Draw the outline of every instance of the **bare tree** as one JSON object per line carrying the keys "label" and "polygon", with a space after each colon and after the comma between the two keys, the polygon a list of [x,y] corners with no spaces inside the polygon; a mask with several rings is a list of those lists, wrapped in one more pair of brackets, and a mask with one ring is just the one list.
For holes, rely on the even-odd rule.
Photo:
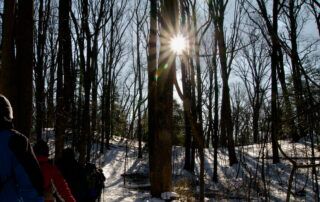
{"label": "bare tree", "polygon": [[297,115],[296,122],[298,126],[299,131],[293,134],[293,141],[297,141],[306,134],[306,126],[305,128],[306,123],[305,116],[303,116],[304,106],[305,101],[304,100],[303,91],[303,87],[301,77],[301,70],[302,66],[300,64],[300,59],[298,47],[299,26],[298,21],[299,16],[301,13],[302,6],[304,3],[304,1],[296,1],[290,0],[287,2],[287,6],[285,6],[284,12],[286,16],[288,34],[289,36],[291,45],[290,54],[292,73],[292,77],[294,90],[294,94],[296,110]]}
{"label": "bare tree", "polygon": [[309,6],[312,13],[315,19],[316,24],[318,29],[319,35],[320,37],[320,13],[319,15],[320,4],[319,0],[308,0],[310,1],[306,1]]}
{"label": "bare tree", "polygon": [[57,81],[57,85],[56,104],[57,102],[56,111],[55,139],[55,157],[58,158],[61,156],[64,145],[64,141],[65,133],[67,126],[68,118],[70,111],[70,101],[73,89],[71,89],[72,84],[71,73],[71,58],[72,60],[71,51],[71,40],[70,23],[69,25],[70,18],[71,0],[64,1],[59,1],[59,45],[58,56]]}
{"label": "bare tree", "polygon": [[[220,64],[221,68],[222,86],[222,95],[221,118],[220,122],[221,132],[220,141],[222,145],[228,147],[229,157],[229,164],[232,165],[238,162],[236,157],[235,150],[233,135],[233,126],[231,114],[230,91],[228,81],[231,69],[231,66],[236,53],[236,47],[238,46],[239,28],[239,24],[241,20],[242,10],[242,1],[237,1],[235,9],[234,22],[229,47],[227,47],[224,24],[225,10],[228,4],[228,1],[217,1],[213,0],[208,2],[209,10],[211,17],[213,18],[215,30],[215,36],[217,39],[217,43],[219,55]],[[227,52],[227,48],[229,48],[229,55]]]}
{"label": "bare tree", "polygon": [[46,71],[44,66],[45,64],[45,51],[47,35],[48,23],[50,14],[51,6],[51,0],[45,2],[42,0],[39,1],[38,16],[38,34],[37,39],[36,50],[37,58],[34,72],[35,74],[35,92],[36,114],[36,127],[35,125],[37,137],[38,140],[42,138],[42,130],[44,125],[45,111],[45,80],[44,76]]}
{"label": "bare tree", "polygon": [[[155,163],[157,159],[156,158],[156,152],[157,152],[154,148],[154,144],[156,144],[156,136],[155,138],[156,130],[156,124],[157,116],[156,112],[157,100],[156,96],[157,94],[156,82],[157,60],[157,36],[158,28],[157,23],[158,17],[157,0],[150,0],[150,29],[148,45],[148,129],[149,159],[150,182],[155,183],[157,179],[156,176],[156,170],[157,168]],[[158,190],[158,188],[154,188],[153,194],[159,194],[163,190]]]}
{"label": "bare tree", "polygon": [[138,158],[142,158],[142,122],[143,92],[143,85],[142,81],[143,67],[140,54],[141,54],[140,47],[141,35],[141,31],[146,20],[147,3],[143,9],[141,14],[139,14],[140,9],[142,1],[140,0],[137,3],[135,11],[136,27],[136,55],[137,53],[136,60],[137,71],[138,89],[138,112],[137,133],[139,146],[138,149]]}
{"label": "bare tree", "polygon": [[[277,142],[279,133],[279,118],[277,102],[278,95],[277,78],[277,71],[281,61],[283,59],[281,53],[281,47],[278,40],[278,22],[279,14],[281,7],[280,0],[273,0],[272,11],[272,21],[269,17],[269,14],[267,10],[266,3],[261,0],[256,0],[259,9],[255,8],[251,3],[247,1],[250,6],[260,13],[262,19],[263,19],[265,27],[252,16],[248,15],[253,23],[259,27],[267,42],[270,48],[271,62],[271,121],[272,119],[271,130],[272,147],[273,155],[273,162],[277,164],[280,160],[277,146]],[[266,29],[268,34],[264,34]],[[268,35],[271,38],[268,41]]]}
{"label": "bare tree", "polygon": [[[173,53],[169,54],[168,51],[170,50],[168,42],[173,33],[176,33],[176,9],[178,9],[178,1],[165,0],[161,2],[161,7],[159,19],[161,27],[160,34],[160,46],[159,65],[157,71],[157,77],[156,84],[157,94],[154,95],[157,100],[155,107],[155,113],[151,115],[156,117],[157,122],[153,122],[154,129],[150,139],[152,141],[150,145],[150,152],[151,156],[150,162],[152,165],[150,169],[151,195],[159,197],[162,192],[171,191],[171,164],[172,142],[172,120],[173,110],[172,112],[173,104],[173,81],[175,70],[174,55]],[[157,2],[151,2],[151,6],[155,6]],[[150,27],[151,32],[155,26],[154,25]],[[149,80],[154,78],[153,74]],[[152,12],[150,16],[155,16]],[[149,102],[152,106],[154,103]],[[152,11],[156,11],[153,8]],[[152,42],[156,42],[153,39]],[[152,54],[156,52],[151,52]],[[150,39],[149,44],[150,46]]]}
{"label": "bare tree", "polygon": [[[244,84],[248,97],[252,110],[252,119],[253,141],[254,143],[258,143],[260,138],[259,135],[259,126],[260,112],[265,94],[268,88],[268,82],[264,82],[269,80],[267,76],[269,64],[269,56],[267,50],[263,47],[265,47],[265,43],[258,37],[258,32],[254,27],[248,37],[248,42],[242,42],[243,46],[241,52],[241,56],[237,60],[237,64],[238,62],[236,73],[242,80]],[[248,43],[249,45],[245,46],[247,45],[243,43]]]}

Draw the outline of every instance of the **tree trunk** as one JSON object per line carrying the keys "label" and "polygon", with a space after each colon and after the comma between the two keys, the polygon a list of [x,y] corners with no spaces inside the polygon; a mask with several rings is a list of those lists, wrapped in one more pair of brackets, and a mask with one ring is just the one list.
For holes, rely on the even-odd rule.
{"label": "tree trunk", "polygon": [[102,89],[101,108],[101,131],[100,148],[100,152],[103,153],[104,151],[105,144],[106,130],[106,106],[107,88],[107,64],[106,66],[107,62],[106,40],[106,28],[104,27],[102,32],[103,50],[102,48],[103,52],[102,74]]}
{"label": "tree trunk", "polygon": [[[184,144],[185,148],[184,169],[192,173],[194,172],[191,165],[192,159],[192,149],[191,151],[192,143],[192,135],[190,115],[191,115],[191,85],[190,76],[191,78],[190,72],[189,57],[185,54],[184,53],[181,57],[181,77],[183,93],[183,103],[185,134],[185,142]],[[181,4],[181,26],[183,30],[188,30],[190,26],[187,22],[187,20],[189,21],[190,16],[188,7],[182,3]]]}
{"label": "tree trunk", "polygon": [[46,127],[54,128],[52,127],[54,127],[55,120],[54,119],[54,91],[55,75],[56,67],[55,63],[56,55],[55,47],[54,34],[52,30],[50,33],[49,39],[50,47],[50,55],[51,59],[50,63],[49,72],[48,84],[47,91],[47,110],[46,121],[47,119]]}
{"label": "tree trunk", "polygon": [[[44,89],[45,85],[44,80],[44,56],[46,41],[48,23],[50,7],[51,2],[49,0],[46,5],[45,6],[43,1],[44,0],[40,0],[39,3],[39,9],[38,30],[38,34],[37,38],[38,38],[36,50],[37,50],[37,62],[35,66],[35,83],[36,87],[35,96],[36,102],[35,100],[36,106],[36,124],[35,129],[36,127],[37,140],[41,139],[42,137],[42,130],[44,126],[45,116],[45,94]],[[44,5],[46,9],[44,12]],[[46,15],[43,14],[46,13]]]}
{"label": "tree trunk", "polygon": [[142,158],[142,122],[141,124],[142,118],[142,92],[143,88],[142,83],[142,71],[140,55],[140,25],[141,21],[140,21],[137,13],[136,12],[137,21],[136,30],[136,37],[137,47],[136,51],[137,57],[137,61],[138,85],[138,121],[137,126],[138,144],[138,158]]}
{"label": "tree trunk", "polygon": [[[233,126],[231,114],[230,96],[228,80],[229,75],[228,74],[227,57],[225,40],[224,35],[224,25],[223,16],[219,16],[219,21],[215,22],[216,34],[218,46],[220,60],[221,68],[222,84],[223,82],[222,91],[222,95],[221,118],[220,122],[221,130],[221,144],[228,147],[229,157],[229,164],[232,165],[238,162],[235,151],[235,147],[233,137]],[[219,2],[220,10],[220,15],[224,15],[224,11],[225,7],[224,8],[223,2]]]}
{"label": "tree trunk", "polygon": [[4,8],[2,30],[3,31],[2,36],[2,47],[0,73],[0,92],[4,95],[9,99],[12,106],[13,107],[14,117],[15,118],[17,112],[15,111],[17,107],[16,106],[16,102],[17,84],[15,81],[14,76],[16,75],[15,59],[14,36],[15,10],[15,1],[9,0],[4,0]]}
{"label": "tree trunk", "polygon": [[297,18],[296,20],[297,13],[294,11],[300,9],[295,9],[295,4],[293,0],[289,0],[289,16],[290,30],[291,52],[291,56],[292,74],[294,90],[294,95],[296,106],[297,117],[297,121],[299,133],[294,133],[293,140],[297,141],[306,133],[306,129],[305,124],[306,124],[305,117],[303,111],[304,99],[302,90],[301,71],[300,71],[298,47],[297,38],[298,40],[297,33]]}
{"label": "tree trunk", "polygon": [[291,135],[294,139],[299,139],[299,135],[297,132],[296,126],[294,122],[294,117],[292,109],[292,106],[289,98],[289,94],[287,86],[285,79],[285,72],[283,60],[283,54],[281,48],[281,47],[277,41],[275,45],[277,50],[277,57],[278,63],[277,68],[278,78],[280,82],[282,90],[285,107],[284,110],[285,120],[285,124],[288,129],[288,131],[286,131],[286,133]]}
{"label": "tree trunk", "polygon": [[175,58],[173,53],[167,55],[170,49],[168,41],[168,33],[175,34],[170,31],[176,31],[176,21],[175,17],[177,6],[177,1],[167,0],[163,0],[161,7],[161,18],[160,22],[161,26],[160,37],[160,50],[158,74],[157,87],[157,102],[156,109],[157,121],[155,124],[155,128],[151,150],[153,150],[152,155],[153,160],[149,163],[155,164],[151,168],[150,172],[151,192],[152,196],[159,197],[164,192],[171,191],[172,186],[171,177],[172,179],[171,173],[172,135],[173,126],[172,128],[173,104],[173,81],[175,70]]}
{"label": "tree trunk", "polygon": [[33,0],[18,0],[18,14],[16,31],[16,52],[17,56],[16,61],[17,74],[15,75],[16,79],[15,78],[17,88],[16,107],[15,112],[16,114],[14,124],[16,129],[21,132],[27,136],[29,136],[31,131],[32,123],[32,112],[33,82],[33,59],[34,55],[33,48],[33,28],[34,24],[33,19]]}
{"label": "tree trunk", "polygon": [[271,91],[272,89],[271,96],[271,118],[272,124],[271,128],[272,147],[273,159],[273,163],[277,163],[280,161],[279,157],[278,146],[277,148],[278,132],[279,128],[278,123],[279,119],[278,118],[277,95],[278,94],[277,83],[277,67],[279,64],[278,56],[278,52],[276,44],[277,43],[275,34],[278,32],[278,5],[279,1],[278,0],[274,0],[273,4],[273,30],[271,31],[272,43],[271,64]]}
{"label": "tree trunk", "polygon": [[[157,144],[155,136],[156,134],[156,123],[158,115],[156,113],[157,99],[156,94],[157,96],[157,79],[156,75],[157,71],[157,34],[158,30],[157,23],[157,0],[150,0],[150,31],[148,45],[148,52],[149,50],[148,57],[148,127],[149,161],[150,179],[150,183],[155,184],[157,183],[156,162],[157,161],[156,156],[155,144]],[[152,194],[161,194],[161,190],[154,186]]]}
{"label": "tree trunk", "polygon": [[112,79],[113,63],[114,49],[114,45],[115,25],[113,13],[113,8],[111,8],[110,13],[111,22],[110,39],[109,52],[107,66],[108,67],[107,74],[107,84],[106,103],[106,107],[105,105],[107,117],[106,124],[106,148],[109,149],[110,140],[112,131],[111,132],[112,117],[111,111],[112,87]]}
{"label": "tree trunk", "polygon": [[278,124],[279,120],[278,115],[277,98],[278,94],[277,79],[277,69],[280,62],[278,55],[279,46],[277,46],[278,24],[279,4],[279,0],[273,0],[273,6],[272,11],[273,13],[272,22],[270,21],[266,7],[265,1],[260,0],[256,0],[257,3],[261,12],[261,15],[264,20],[267,27],[268,33],[271,39],[270,47],[271,49],[271,137],[272,145],[273,159],[273,163],[279,163],[280,159],[279,158],[279,153],[277,145],[278,136],[279,128]]}
{"label": "tree trunk", "polygon": [[219,137],[218,139],[219,121],[218,109],[219,95],[218,76],[218,72],[216,59],[217,55],[217,38],[215,37],[213,60],[214,82],[214,94],[215,92],[214,99],[214,117],[213,136],[213,143],[214,153],[213,172],[213,181],[216,182],[218,181],[218,174],[217,170],[218,164],[218,153]]}
{"label": "tree trunk", "polygon": [[[200,186],[200,201],[203,202],[204,200],[204,141],[203,128],[202,107],[202,85],[201,76],[200,55],[200,41],[199,41],[197,32],[194,32],[194,36],[195,44],[194,42],[195,50],[196,69],[197,87],[197,101],[196,106],[197,116],[197,120],[194,121],[197,123],[195,123],[197,127],[195,127],[196,132],[194,134],[197,136],[195,137],[197,144],[197,148],[199,152],[200,168],[199,178]],[[195,2],[192,6],[192,18],[194,30],[197,30],[196,6]]]}
{"label": "tree trunk", "polygon": [[70,116],[70,106],[72,91],[72,85],[71,70],[71,37],[69,21],[69,14],[71,7],[71,0],[60,0],[59,5],[59,46],[58,59],[57,82],[57,95],[56,103],[57,101],[56,118],[56,123],[55,130],[56,128],[55,151],[55,157],[58,158],[61,156],[64,145],[64,140],[66,129],[68,125],[68,116]]}

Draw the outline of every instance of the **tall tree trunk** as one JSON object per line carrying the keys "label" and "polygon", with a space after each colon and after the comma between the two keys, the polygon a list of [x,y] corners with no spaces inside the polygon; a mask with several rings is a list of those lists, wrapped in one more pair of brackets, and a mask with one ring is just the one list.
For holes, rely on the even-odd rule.
{"label": "tall tree trunk", "polygon": [[279,1],[278,0],[274,0],[273,3],[273,25],[271,33],[272,46],[271,61],[271,91],[272,89],[271,96],[271,118],[272,124],[271,129],[272,147],[273,159],[273,163],[277,163],[280,161],[279,157],[279,153],[277,144],[279,127],[278,124],[279,119],[278,118],[277,96],[278,95],[277,78],[277,67],[279,64],[278,52],[276,44],[277,44],[276,38],[276,34],[278,31],[278,5]]}
{"label": "tall tree trunk", "polygon": [[219,5],[219,11],[217,16],[217,22],[214,23],[215,25],[217,41],[221,68],[222,86],[222,95],[221,118],[220,122],[221,130],[221,144],[228,147],[229,159],[229,164],[232,165],[238,162],[235,151],[235,148],[233,136],[233,126],[231,114],[230,93],[228,81],[229,77],[229,69],[227,63],[227,56],[225,40],[224,29],[224,19],[225,9],[226,5],[225,5],[224,1],[220,1],[215,5]]}
{"label": "tall tree trunk", "polygon": [[100,148],[100,152],[103,153],[104,151],[105,144],[106,130],[106,110],[107,84],[107,64],[106,60],[107,56],[106,45],[106,28],[103,28],[102,34],[103,48],[103,54],[102,73],[102,77],[103,81],[102,82],[103,86],[102,89],[101,108],[101,131]]}
{"label": "tall tree trunk", "polygon": [[41,139],[42,137],[42,130],[44,126],[45,110],[45,105],[44,78],[44,56],[46,40],[48,23],[48,17],[50,9],[50,5],[51,3],[52,2],[48,1],[45,8],[46,10],[44,12],[44,4],[43,0],[39,0],[39,9],[38,30],[38,34],[37,38],[38,38],[36,50],[37,50],[37,62],[35,66],[35,81],[36,89],[35,93],[36,113],[36,124],[35,129],[36,127],[37,140]]}
{"label": "tall tree trunk", "polygon": [[91,157],[90,153],[92,146],[93,140],[95,140],[95,136],[97,123],[97,110],[98,82],[98,78],[97,80],[98,74],[98,38],[99,36],[101,23],[103,19],[104,6],[105,2],[104,0],[101,0],[100,3],[98,18],[96,22],[94,27],[93,38],[92,57],[91,58],[92,71],[90,77],[92,84],[92,99],[91,120],[91,133],[88,138],[87,153],[89,153],[90,154],[86,156],[86,162],[90,162]]}
{"label": "tall tree trunk", "polygon": [[[84,99],[83,120],[83,124],[82,135],[86,142],[86,150],[85,154],[87,160],[91,154],[90,148],[91,140],[91,121],[90,106],[91,90],[92,84],[91,80],[92,76],[92,70],[91,61],[92,57],[91,40],[91,35],[89,25],[89,4],[88,0],[84,0],[82,6],[83,4],[82,13],[83,11],[82,21],[82,25],[83,27],[86,40],[86,66],[84,76]],[[83,158],[79,161],[82,163],[85,163]]]}
{"label": "tall tree trunk", "polygon": [[[192,144],[192,138],[191,123],[190,119],[191,111],[190,112],[191,106],[191,85],[190,76],[191,78],[190,72],[189,57],[185,54],[184,53],[181,57],[181,76],[183,92],[183,103],[185,134],[185,145],[184,143],[185,148],[184,169],[190,172],[194,172],[193,171],[191,164],[192,152],[191,148]],[[182,1],[180,5],[181,5],[181,26],[183,30],[188,30],[190,26],[188,22],[186,21],[190,19],[189,9],[188,5],[184,2]]]}
{"label": "tall tree trunk", "polygon": [[[196,109],[197,113],[196,128],[195,137],[197,144],[197,148],[199,152],[200,166],[199,180],[200,182],[200,201],[203,202],[204,200],[204,141],[203,128],[202,107],[202,85],[201,76],[200,55],[200,39],[199,41],[197,32],[194,32],[194,36],[195,42],[194,44],[195,48],[196,71],[197,85],[197,98]],[[192,18],[194,30],[197,30],[197,25],[196,8],[196,4],[195,2],[192,6]]]}
{"label": "tall tree trunk", "polygon": [[[306,125],[305,117],[303,114],[303,109],[304,99],[302,90],[301,71],[300,71],[298,47],[297,38],[298,40],[297,31],[297,13],[295,13],[300,11],[296,8],[294,0],[290,0],[289,3],[289,16],[290,30],[291,52],[291,56],[292,74],[294,90],[294,95],[296,105],[297,117],[297,121],[299,133],[294,133],[293,139],[294,141],[298,141],[300,137],[304,136],[305,132],[306,134],[306,130],[305,123]],[[294,11],[297,10],[299,11]]]}
{"label": "tall tree trunk", "polygon": [[182,77],[183,94],[184,92],[183,101],[184,116],[185,126],[185,158],[184,169],[190,172],[193,172],[193,169],[191,167],[191,162],[192,154],[191,156],[192,136],[191,123],[190,119],[191,111],[190,112],[191,106],[191,95],[190,82],[188,78],[188,73],[187,69],[189,69],[188,60],[186,55],[183,55],[181,65]]}
{"label": "tall tree trunk", "polygon": [[171,191],[172,186],[171,177],[172,179],[171,172],[172,167],[171,163],[172,145],[172,134],[173,126],[172,128],[173,104],[173,81],[175,70],[175,58],[173,53],[168,54],[169,49],[168,35],[174,35],[176,28],[176,21],[175,17],[177,6],[177,1],[167,0],[163,0],[161,6],[161,18],[160,22],[161,26],[160,37],[160,49],[157,86],[157,104],[156,109],[157,121],[155,124],[155,128],[151,150],[153,150],[152,157],[155,159],[149,163],[155,164],[151,168],[150,172],[151,192],[152,196],[159,197],[162,192]]}
{"label": "tall tree trunk", "polygon": [[278,116],[277,95],[278,97],[277,76],[277,69],[280,64],[279,53],[278,51],[280,46],[277,45],[278,41],[278,26],[279,4],[280,6],[279,0],[273,0],[273,5],[272,10],[273,14],[272,18],[272,22],[270,21],[267,10],[265,2],[261,0],[256,0],[257,3],[261,12],[261,16],[265,22],[269,35],[271,39],[270,45],[271,53],[271,137],[272,145],[273,159],[273,163],[277,163],[281,160],[279,158],[279,153],[277,144],[279,128],[278,123],[279,119]]}
{"label": "tall tree trunk", "polygon": [[41,139],[42,137],[43,120],[44,116],[44,85],[43,64],[43,55],[44,39],[45,41],[44,34],[45,30],[43,24],[44,26],[43,4],[43,0],[39,0],[39,10],[38,29],[38,33],[37,54],[37,63],[35,67],[35,81],[36,89],[35,93],[36,105],[36,130],[37,140]]}
{"label": "tall tree trunk", "polygon": [[218,150],[219,140],[218,136],[219,124],[218,104],[219,100],[219,94],[218,77],[217,59],[217,37],[215,37],[214,42],[215,40],[214,46],[213,57],[214,85],[214,118],[213,135],[213,139],[212,137],[213,143],[214,153],[213,172],[213,181],[216,182],[218,181],[218,174],[217,170],[218,164]]}
{"label": "tall tree trunk", "polygon": [[34,25],[33,18],[33,0],[18,0],[18,13],[17,24],[16,31],[17,29],[16,42],[16,52],[17,56],[16,61],[17,69],[16,82],[17,88],[16,107],[15,111],[16,115],[14,123],[16,129],[28,136],[30,135],[32,124],[32,112],[33,82],[33,59],[34,55],[33,46],[33,29]]}
{"label": "tall tree trunk", "polygon": [[68,121],[68,116],[70,116],[70,106],[72,91],[72,87],[71,67],[71,37],[69,21],[69,14],[71,7],[71,0],[60,0],[59,5],[59,42],[58,59],[57,82],[57,91],[56,100],[57,104],[56,115],[56,124],[55,128],[56,132],[55,147],[55,157],[58,158],[61,156],[64,145],[64,139]]}
{"label": "tall tree trunk", "polygon": [[16,105],[17,99],[16,101],[17,85],[14,78],[16,69],[15,64],[15,58],[14,37],[15,11],[15,1],[9,0],[5,0],[4,3],[3,24],[2,25],[2,46],[0,74],[0,93],[5,95],[10,101],[14,111],[14,118],[16,115]]}
{"label": "tall tree trunk", "polygon": [[[150,178],[150,182],[154,184],[157,183],[156,162],[157,161],[156,156],[155,144],[157,144],[155,136],[156,134],[156,123],[158,115],[156,113],[157,99],[156,95],[157,95],[157,79],[156,75],[157,73],[157,34],[158,30],[157,23],[157,6],[158,0],[150,0],[150,31],[148,45],[148,127],[149,161]],[[157,187],[153,189],[152,194],[159,194],[160,190],[156,189]]]}
{"label": "tall tree trunk", "polygon": [[299,134],[297,132],[296,126],[294,122],[294,117],[292,109],[292,106],[289,98],[289,94],[287,86],[285,79],[285,70],[283,60],[283,55],[280,44],[279,44],[277,40],[276,46],[278,51],[277,52],[278,63],[277,68],[278,78],[281,85],[283,96],[285,106],[284,111],[285,121],[285,125],[286,125],[288,129],[287,134],[289,134],[296,139],[297,138],[299,138]]}
{"label": "tall tree trunk", "polygon": [[137,125],[138,145],[138,158],[142,158],[142,115],[142,92],[143,88],[142,83],[142,68],[140,56],[140,26],[141,21],[139,19],[138,12],[137,14],[138,9],[136,9],[136,16],[137,20],[136,31],[136,39],[137,47],[136,52],[137,56],[136,63],[137,61],[138,85],[138,121]]}
{"label": "tall tree trunk", "polygon": [[252,120],[253,128],[253,141],[254,143],[258,143],[259,131],[259,125],[258,125],[260,113],[260,91],[260,85],[257,85],[254,94],[255,92],[255,96],[253,102],[253,116]]}
{"label": "tall tree trunk", "polygon": [[112,81],[113,63],[114,63],[113,59],[115,50],[114,49],[114,43],[115,27],[116,25],[114,21],[113,10],[113,8],[111,8],[110,13],[111,22],[110,39],[109,51],[107,67],[108,67],[107,74],[107,86],[106,105],[106,107],[105,105],[107,117],[106,124],[106,148],[109,149],[109,147],[112,131],[111,132],[112,117],[111,111],[112,87]]}
{"label": "tall tree trunk", "polygon": [[[93,42],[92,61],[92,71],[93,69],[92,78],[92,97],[91,122],[91,139],[89,142],[88,147],[88,151],[91,151],[93,141],[95,140],[95,135],[97,131],[97,107],[98,97],[97,99],[98,93],[98,78],[97,80],[98,72],[98,44],[97,37],[99,36],[95,36],[95,38]],[[90,155],[87,155],[86,161],[89,162],[91,158]]]}
{"label": "tall tree trunk", "polygon": [[47,127],[53,128],[55,120],[54,119],[54,93],[55,73],[56,68],[55,61],[56,57],[55,44],[54,38],[52,32],[50,32],[50,38],[49,36],[50,44],[50,55],[51,59],[50,63],[49,72],[48,84],[47,91],[47,119],[46,117],[47,123]]}

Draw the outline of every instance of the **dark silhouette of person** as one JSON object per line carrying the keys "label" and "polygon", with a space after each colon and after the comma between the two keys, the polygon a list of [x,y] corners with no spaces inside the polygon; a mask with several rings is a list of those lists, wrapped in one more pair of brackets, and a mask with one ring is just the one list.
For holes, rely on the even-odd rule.
{"label": "dark silhouette of person", "polygon": [[86,202],[88,201],[87,196],[87,185],[85,171],[84,167],[80,165],[78,161],[76,160],[74,152],[71,148],[67,148],[63,150],[61,157],[57,162],[57,165],[63,176],[67,182],[77,202]]}
{"label": "dark silhouette of person", "polygon": [[20,201],[27,202],[43,202],[43,177],[38,163],[34,154],[30,143],[27,137],[13,129],[13,113],[11,105],[8,99],[4,95],[0,94],[0,202],[16,202]]}
{"label": "dark silhouette of person", "polygon": [[61,197],[65,202],[75,202],[75,198],[74,198],[68,185],[59,170],[49,159],[49,148],[46,142],[42,140],[39,140],[34,146],[33,148],[38,160],[44,179],[44,196],[45,202],[54,202],[55,200],[54,194],[55,190],[57,191],[57,195]]}

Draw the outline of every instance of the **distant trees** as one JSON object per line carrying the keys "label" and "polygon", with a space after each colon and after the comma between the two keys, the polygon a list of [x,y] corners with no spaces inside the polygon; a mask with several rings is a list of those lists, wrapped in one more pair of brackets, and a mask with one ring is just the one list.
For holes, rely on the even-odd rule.
{"label": "distant trees", "polygon": [[[280,160],[278,140],[288,138],[297,141],[304,137],[312,138],[313,151],[318,143],[316,139],[319,129],[319,57],[318,50],[320,29],[319,0],[253,1],[245,0],[227,1],[209,0],[205,2],[193,0],[117,0],[83,0],[79,1],[63,0],[18,0],[14,1],[4,0],[0,4],[4,11],[0,14],[2,26],[1,44],[0,92],[9,97],[14,108],[15,127],[28,135],[34,132],[38,139],[47,137],[42,134],[45,128],[55,128],[56,157],[58,157],[66,144],[79,152],[81,164],[93,160],[92,149],[99,150],[98,155],[111,148],[111,140],[115,135],[127,140],[139,140],[137,157],[144,158],[143,141],[148,137],[151,194],[155,196],[172,189],[171,164],[172,143],[184,144],[184,169],[195,175],[199,174],[200,200],[204,200],[205,180],[204,164],[206,148],[214,147],[213,159],[214,165],[212,180],[218,182],[219,147],[227,147],[229,165],[237,164],[240,159],[238,146],[255,143],[260,144],[272,143],[273,162],[277,164]],[[173,53],[169,45],[171,38],[179,33],[187,39],[187,49],[179,55]],[[310,24],[319,30],[315,33],[308,33]],[[175,97],[175,89],[181,100]],[[263,155],[262,162],[267,163]]]}
{"label": "distant trees", "polygon": [[46,48],[48,27],[51,7],[51,0],[45,3],[43,0],[39,0],[38,14],[37,33],[35,47],[36,45],[36,60],[34,69],[35,81],[35,105],[36,117],[35,130],[37,135],[37,139],[42,139],[42,131],[44,127],[45,123],[45,73],[47,72],[47,68],[45,62]]}
{"label": "distant trees", "polygon": [[69,116],[71,113],[71,104],[73,92],[74,92],[72,75],[71,74],[71,62],[72,58],[71,39],[70,22],[70,18],[71,0],[59,0],[59,23],[58,42],[57,65],[57,80],[56,103],[56,111],[55,134],[55,146],[56,158],[59,158],[61,154],[64,147],[64,143],[65,133],[66,129],[70,127],[70,120]]}
{"label": "distant trees", "polygon": [[254,28],[253,28],[248,36],[248,40],[246,41],[241,40],[241,46],[243,46],[240,52],[241,57],[237,57],[237,64],[236,75],[240,77],[243,82],[245,88],[250,105],[252,114],[252,121],[253,143],[258,143],[263,138],[259,135],[260,131],[259,126],[260,115],[262,107],[269,85],[268,67],[270,63],[268,52],[268,50],[264,48],[266,44],[261,39],[259,36],[259,32]]}
{"label": "distant trees", "polygon": [[[221,132],[220,141],[221,145],[228,147],[229,156],[229,160],[230,166],[238,162],[236,157],[235,150],[233,132],[233,124],[231,115],[230,92],[229,86],[228,82],[231,69],[232,62],[235,56],[235,50],[237,46],[239,34],[239,24],[241,17],[241,10],[237,10],[238,14],[234,16],[235,19],[232,32],[231,39],[230,47],[227,47],[225,35],[224,21],[225,15],[225,11],[228,1],[216,1],[212,0],[214,1],[209,1],[209,11],[212,18],[215,30],[215,35],[217,42],[218,52],[221,70],[222,86],[222,98],[221,115],[220,122]],[[237,7],[241,9],[241,2],[237,2],[239,7]],[[230,54],[226,53],[229,49]]]}

